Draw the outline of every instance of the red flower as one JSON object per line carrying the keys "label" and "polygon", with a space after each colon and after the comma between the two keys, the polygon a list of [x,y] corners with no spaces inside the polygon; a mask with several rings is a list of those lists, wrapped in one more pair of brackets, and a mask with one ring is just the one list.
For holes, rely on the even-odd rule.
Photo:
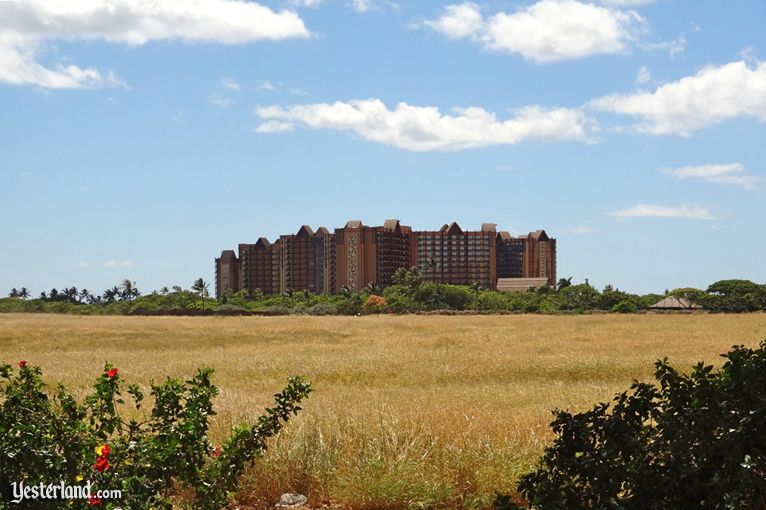
{"label": "red flower", "polygon": [[113,378],[117,376],[118,372],[118,370],[117,368],[113,368],[109,370],[108,370],[105,375],[109,378]]}
{"label": "red flower", "polygon": [[93,469],[99,472],[103,472],[107,470],[110,466],[110,464],[106,456],[101,456],[96,459],[96,461],[93,466]]}
{"label": "red flower", "polygon": [[88,502],[88,506],[97,506],[101,504],[101,499],[97,497],[93,496],[89,496]]}
{"label": "red flower", "polygon": [[26,360],[21,360],[20,362],[19,360],[18,366],[21,368],[25,367],[28,364]]}
{"label": "red flower", "polygon": [[217,446],[211,450],[211,456],[215,458],[216,458],[222,453],[222,449],[221,446]]}

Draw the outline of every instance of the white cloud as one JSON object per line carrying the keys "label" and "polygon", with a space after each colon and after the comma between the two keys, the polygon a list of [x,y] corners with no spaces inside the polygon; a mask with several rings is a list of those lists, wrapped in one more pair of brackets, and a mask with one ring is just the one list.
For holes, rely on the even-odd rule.
{"label": "white cloud", "polygon": [[391,111],[380,99],[365,100],[339,101],[332,103],[318,103],[305,105],[258,107],[254,114],[263,119],[301,123],[313,128],[318,128],[350,131],[364,139],[414,151],[447,150],[457,150],[495,145],[514,144],[529,140],[553,141],[570,140],[587,140],[591,122],[581,110],[562,108],[545,109],[539,106],[528,106],[517,111],[515,116],[505,121],[498,120],[494,114],[478,107],[454,108],[454,115],[444,115],[435,107],[421,107],[400,103]]}
{"label": "white cloud", "polygon": [[487,49],[521,54],[524,58],[538,62],[549,62],[576,59],[598,54],[612,54],[626,52],[631,42],[636,41],[639,34],[645,30],[646,21],[634,11],[628,11],[586,3],[575,0],[541,0],[512,14],[501,12],[484,19],[477,4],[471,2],[446,6],[440,18],[424,22],[425,25],[452,38],[469,38],[484,45]]}
{"label": "white cloud", "polygon": [[651,4],[656,2],[656,0],[600,0],[600,4],[607,5],[617,7],[635,7],[647,5]]}
{"label": "white cloud", "polygon": [[636,79],[636,84],[641,85],[646,83],[651,80],[651,75],[647,67],[643,66],[639,69]]}
{"label": "white cloud", "polygon": [[574,234],[578,235],[594,233],[598,231],[592,227],[584,226],[578,226],[576,227],[562,230],[561,232],[567,234]]}
{"label": "white cloud", "polygon": [[134,264],[132,260],[110,260],[105,263],[106,268],[107,267],[130,267]]}
{"label": "white cloud", "polygon": [[653,43],[644,43],[641,45],[644,49],[651,50],[656,50],[667,51],[671,58],[673,58],[685,51],[686,44],[686,40],[685,36],[681,35],[670,41],[664,41]]}
{"label": "white cloud", "polygon": [[271,82],[267,80],[268,81],[263,81],[258,84],[256,88],[256,90],[261,91],[275,91],[279,88]]}
{"label": "white cloud", "polygon": [[745,173],[745,167],[740,163],[733,163],[729,164],[713,164],[694,166],[688,166],[672,169],[659,169],[661,172],[680,180],[693,179],[701,179],[710,182],[738,185],[746,189],[755,189],[755,183],[762,179],[759,177]]}
{"label": "white cloud", "polygon": [[277,133],[290,131],[294,129],[294,124],[290,122],[280,121],[268,121],[261,124],[254,129],[258,133]]}
{"label": "white cloud", "polygon": [[45,88],[91,88],[117,85],[121,82],[112,73],[71,65],[55,64],[48,68],[38,62],[37,58],[49,40],[103,40],[107,42],[138,46],[150,41],[176,39],[187,41],[232,44],[297,37],[308,37],[310,33],[297,13],[287,10],[276,12],[260,4],[238,0],[76,0],[0,0],[0,82],[21,85],[33,85]]}
{"label": "white cloud", "polygon": [[486,29],[479,5],[472,3],[465,3],[463,4],[446,6],[442,15],[437,19],[425,22],[425,25],[451,38],[463,38],[477,35]]}
{"label": "white cloud", "polygon": [[709,66],[702,69],[694,75],[658,87],[655,91],[628,95],[615,94],[594,100],[589,105],[597,109],[641,118],[642,122],[634,127],[637,131],[654,134],[675,134],[688,137],[692,132],[727,119],[742,116],[751,116],[766,122],[766,63],[760,62],[751,68],[743,60],[718,67]]}
{"label": "white cloud", "polygon": [[376,5],[370,0],[352,0],[351,6],[356,12],[363,13],[372,10],[377,9]]}
{"label": "white cloud", "polygon": [[86,261],[80,260],[78,264],[80,266],[78,267],[85,268],[90,267],[90,263]]}
{"label": "white cloud", "polygon": [[234,104],[234,100],[226,97],[215,94],[211,94],[208,98],[209,103],[220,108],[227,108]]}
{"label": "white cloud", "polygon": [[608,214],[615,217],[622,218],[651,217],[672,218],[703,220],[712,220],[716,219],[708,210],[701,206],[696,204],[685,204],[678,206],[668,206],[645,204],[639,204],[630,208],[614,211]]}
{"label": "white cloud", "polygon": [[298,7],[307,7],[312,8],[317,7],[322,4],[324,0],[290,0],[290,5]]}
{"label": "white cloud", "polygon": [[235,91],[239,91],[241,87],[237,81],[230,77],[225,77],[221,79],[221,84],[224,88]]}

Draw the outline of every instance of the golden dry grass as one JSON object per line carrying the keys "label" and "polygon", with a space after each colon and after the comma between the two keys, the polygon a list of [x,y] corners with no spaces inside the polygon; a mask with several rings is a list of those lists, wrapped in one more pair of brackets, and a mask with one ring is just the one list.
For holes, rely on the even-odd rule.
{"label": "golden dry grass", "polygon": [[221,390],[213,433],[221,437],[231,425],[255,417],[290,375],[308,375],[315,390],[302,413],[272,445],[265,458],[247,474],[239,499],[246,503],[273,503],[283,491],[308,493],[313,506],[328,502],[351,508],[488,507],[495,490],[509,491],[519,475],[529,469],[550,437],[547,425],[553,408],[583,410],[628,387],[633,379],[650,379],[654,360],[667,355],[676,366],[685,368],[700,360],[719,364],[718,355],[738,343],[754,346],[766,336],[766,314],[745,315],[431,316],[186,318],[164,317],[91,317],[40,315],[0,315],[0,360],[26,359],[42,367],[47,381],[61,381],[82,395],[107,359],[119,367],[125,380],[144,383],[170,376],[187,377],[200,365],[215,367],[215,381]]}

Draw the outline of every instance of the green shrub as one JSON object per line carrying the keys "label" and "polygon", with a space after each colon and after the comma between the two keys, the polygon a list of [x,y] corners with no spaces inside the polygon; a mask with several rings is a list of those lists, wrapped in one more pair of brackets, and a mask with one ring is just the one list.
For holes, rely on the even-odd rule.
{"label": "green shrub", "polygon": [[488,291],[486,292],[481,292],[478,297],[477,302],[477,309],[484,311],[502,311],[508,309],[508,299],[504,293],[492,291]]}
{"label": "green shrub", "polygon": [[[287,387],[275,397],[275,407],[271,408],[252,425],[241,425],[219,446],[213,445],[207,437],[209,416],[214,415],[212,400],[219,392],[210,379],[213,369],[200,369],[193,378],[185,382],[172,379],[151,386],[154,407],[147,413],[143,409],[144,396],[137,385],[124,386],[117,369],[108,364],[93,386],[93,390],[81,404],[61,385],[53,392],[42,383],[41,370],[22,361],[17,374],[7,363],[0,365],[0,484],[4,491],[14,483],[23,481],[28,485],[63,483],[76,486],[90,481],[94,490],[122,490],[122,499],[101,501],[30,499],[12,507],[41,509],[98,507],[132,509],[174,509],[174,494],[183,493],[186,505],[196,509],[217,510],[227,504],[237,487],[239,475],[266,449],[266,440],[278,433],[288,419],[301,409],[298,404],[311,393],[309,382],[299,377],[290,379]],[[138,419],[124,419],[127,404],[122,399],[129,396]]]}
{"label": "green shrub", "polygon": [[[634,382],[629,391],[618,394],[611,404],[601,403],[588,412],[574,414],[558,410],[551,425],[556,437],[535,470],[521,478],[518,490],[534,508],[549,510],[594,509],[757,509],[766,506],[766,340],[756,350],[736,345],[724,358],[728,359],[718,371],[701,363],[697,364],[689,375],[680,374],[664,360],[656,362],[656,384]],[[508,498],[497,498],[496,507],[512,508]]]}
{"label": "green shrub", "polygon": [[621,301],[613,306],[610,311],[613,313],[636,313],[638,310],[638,308],[634,302],[626,299]]}
{"label": "green shrub", "polygon": [[412,312],[416,310],[417,306],[411,297],[410,297],[408,289],[402,285],[390,285],[384,289],[383,294],[387,304],[387,310],[391,312],[400,314]]}
{"label": "green shrub", "polygon": [[312,306],[307,310],[310,315],[321,316],[335,315],[339,312],[336,307],[330,304],[320,302]]}

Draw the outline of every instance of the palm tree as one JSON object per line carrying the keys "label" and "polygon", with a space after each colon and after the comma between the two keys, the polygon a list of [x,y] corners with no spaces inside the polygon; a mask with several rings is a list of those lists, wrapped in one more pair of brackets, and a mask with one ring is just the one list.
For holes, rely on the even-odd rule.
{"label": "palm tree", "polygon": [[12,298],[17,298],[18,296],[18,290],[15,288],[13,288],[10,292],[8,296]]}
{"label": "palm tree", "polygon": [[183,290],[180,286],[176,285],[172,287],[173,292],[178,293],[183,292]]}
{"label": "palm tree", "polygon": [[127,299],[130,302],[134,297],[138,297],[140,294],[135,286],[135,282],[133,282],[128,279],[124,279],[121,286],[122,290],[122,295],[123,299]]}
{"label": "palm tree", "polygon": [[52,288],[50,292],[49,291],[49,296],[52,301],[55,301],[59,300],[59,292],[56,288]]}
{"label": "palm tree", "polygon": [[39,299],[43,300],[47,300],[48,298],[48,297],[45,291],[42,291],[39,296]]}
{"label": "palm tree", "polygon": [[163,286],[160,290],[160,294],[165,295],[169,294],[169,290],[167,286]]}
{"label": "palm tree", "polygon": [[567,278],[560,278],[557,283],[557,288],[559,291],[563,289],[572,285],[572,276],[571,276]]}
{"label": "palm tree", "polygon": [[23,299],[27,299],[30,295],[30,294],[29,290],[25,287],[22,287],[19,292],[19,297]]}
{"label": "palm tree", "polygon": [[79,292],[80,300],[83,303],[87,301],[90,296],[90,294],[88,290],[84,288]]}
{"label": "palm tree", "polygon": [[205,308],[205,297],[209,292],[209,283],[204,281],[202,277],[195,280],[191,288],[200,295],[202,299],[202,305],[203,311]]}
{"label": "palm tree", "polygon": [[473,295],[474,307],[477,307],[478,303],[478,299],[481,288],[480,284],[477,282],[473,282],[470,286],[471,291]]}
{"label": "palm tree", "polygon": [[74,287],[68,288],[64,288],[63,293],[63,300],[70,302],[77,302],[78,290],[77,288],[73,286]]}
{"label": "palm tree", "polygon": [[120,295],[120,289],[116,286],[106,290],[103,295],[103,300],[107,303],[111,303],[115,301]]}

